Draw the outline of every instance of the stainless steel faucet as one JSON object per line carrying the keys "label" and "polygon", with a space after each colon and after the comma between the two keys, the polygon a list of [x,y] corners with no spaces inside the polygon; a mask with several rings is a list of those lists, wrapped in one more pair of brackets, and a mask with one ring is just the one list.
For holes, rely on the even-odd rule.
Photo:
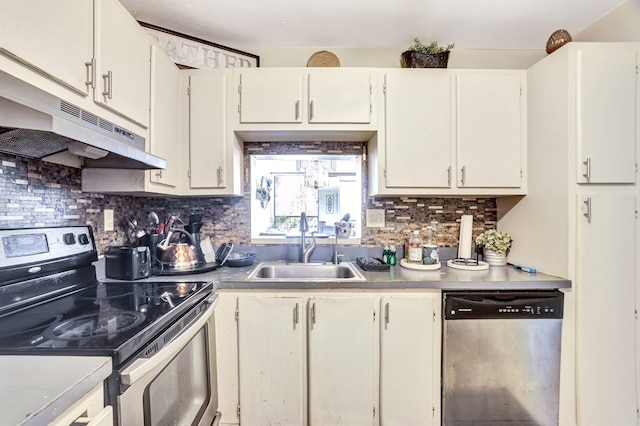
{"label": "stainless steel faucet", "polygon": [[305,236],[309,229],[307,220],[306,213],[302,212],[300,218],[300,229],[301,236],[300,259],[301,263],[309,263],[310,258],[316,246],[315,236],[313,232],[311,234],[313,240],[311,244],[307,248]]}

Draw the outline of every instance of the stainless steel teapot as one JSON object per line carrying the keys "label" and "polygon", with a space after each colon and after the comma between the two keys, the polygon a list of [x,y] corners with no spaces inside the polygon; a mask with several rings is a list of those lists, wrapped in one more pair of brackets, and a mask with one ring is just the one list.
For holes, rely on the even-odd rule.
{"label": "stainless steel teapot", "polygon": [[[175,269],[186,269],[194,267],[198,265],[198,258],[193,235],[183,229],[177,228],[171,228],[168,233],[166,238],[160,242],[157,246],[161,263],[164,268]],[[184,234],[188,239],[190,243],[171,242],[171,238],[178,234]]]}

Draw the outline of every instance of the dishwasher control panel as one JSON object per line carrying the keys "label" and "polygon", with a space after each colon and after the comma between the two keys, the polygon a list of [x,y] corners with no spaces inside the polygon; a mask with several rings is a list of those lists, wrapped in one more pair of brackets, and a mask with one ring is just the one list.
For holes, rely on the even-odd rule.
{"label": "dishwasher control panel", "polygon": [[556,319],[563,317],[563,293],[559,291],[528,291],[518,292],[497,291],[493,292],[443,292],[443,308],[442,317],[446,320],[482,319]]}

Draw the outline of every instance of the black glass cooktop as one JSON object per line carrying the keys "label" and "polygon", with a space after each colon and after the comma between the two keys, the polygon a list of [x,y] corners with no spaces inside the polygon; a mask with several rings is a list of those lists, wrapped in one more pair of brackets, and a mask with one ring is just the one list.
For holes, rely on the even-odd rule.
{"label": "black glass cooktop", "polygon": [[114,282],[104,283],[94,282],[94,284],[50,297],[31,304],[15,304],[13,309],[5,311],[0,317],[0,354],[60,354],[109,355],[114,357],[114,361],[117,365],[137,352],[147,342],[211,293],[213,285],[209,282]]}

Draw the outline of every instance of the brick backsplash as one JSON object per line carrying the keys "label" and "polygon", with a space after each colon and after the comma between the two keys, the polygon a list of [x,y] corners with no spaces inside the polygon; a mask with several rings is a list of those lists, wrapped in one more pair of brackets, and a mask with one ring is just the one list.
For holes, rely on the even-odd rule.
{"label": "brick backsplash", "polygon": [[[103,253],[108,246],[126,244],[128,232],[123,220],[133,217],[143,226],[147,223],[147,214],[154,210],[162,220],[170,213],[177,214],[186,221],[190,213],[203,214],[202,235],[210,237],[214,245],[229,241],[242,246],[250,246],[250,227],[249,178],[245,179],[245,197],[201,197],[197,198],[141,197],[87,193],[81,192],[81,170],[36,160],[28,160],[0,153],[0,228],[18,228],[52,226],[92,225],[99,252]],[[361,245],[374,248],[385,244],[401,245],[414,229],[422,229],[431,224],[436,230],[439,244],[444,247],[453,247],[457,245],[460,215],[474,214],[474,235],[496,226],[497,220],[496,202],[494,198],[469,199],[465,198],[366,197],[366,163],[362,162],[364,179],[362,220],[363,224],[365,208],[385,209],[385,228],[363,228]],[[245,143],[245,176],[249,174],[247,157],[251,154],[360,154],[366,152],[366,145],[361,143],[317,142],[277,142],[273,143]],[[114,210],[116,229],[111,232],[104,232],[102,211],[106,208]]]}

